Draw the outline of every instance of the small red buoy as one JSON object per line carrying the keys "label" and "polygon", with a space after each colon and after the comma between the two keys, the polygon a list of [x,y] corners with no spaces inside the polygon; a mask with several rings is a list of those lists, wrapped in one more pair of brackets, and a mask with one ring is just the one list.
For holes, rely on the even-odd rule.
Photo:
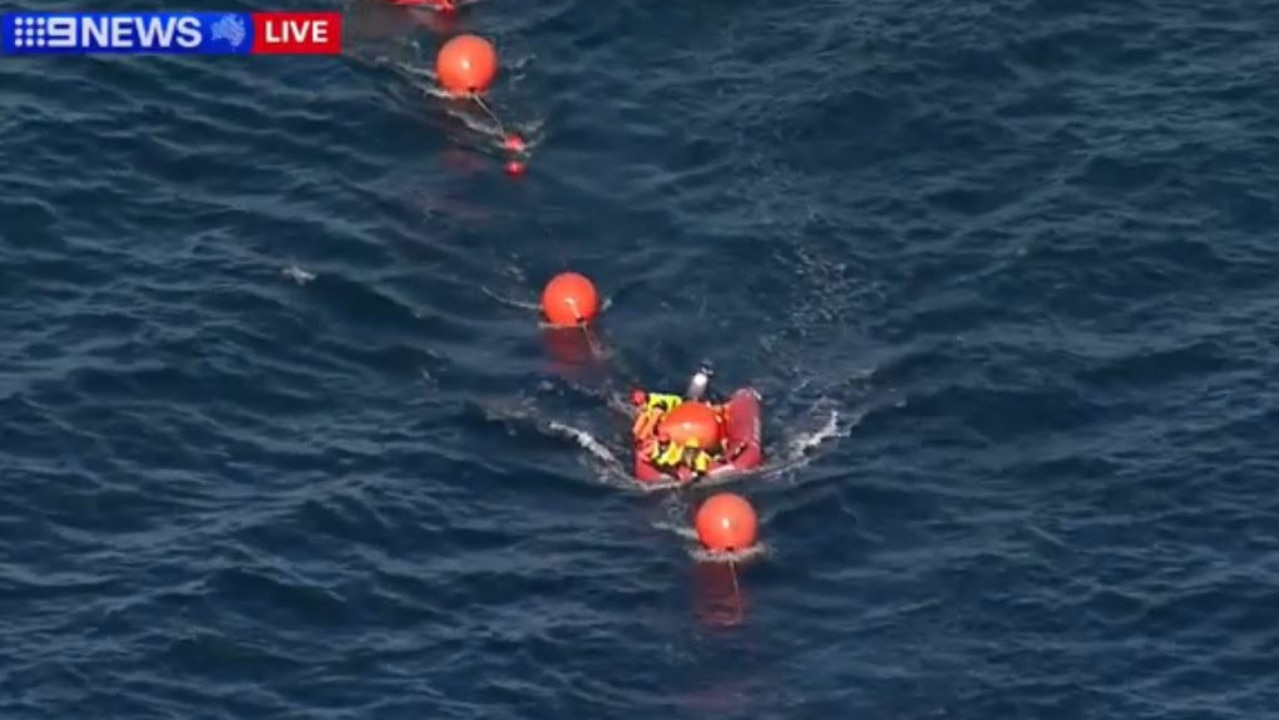
{"label": "small red buoy", "polygon": [[579,273],[565,272],[556,276],[547,284],[542,297],[542,310],[548,321],[556,325],[570,325],[592,321],[598,312],[599,302],[595,286],[589,279]]}
{"label": "small red buoy", "polygon": [[506,167],[506,171],[509,175],[516,176],[522,175],[525,171],[526,167],[524,163],[515,160],[507,161]]}
{"label": "small red buoy", "polygon": [[447,90],[454,93],[480,93],[487,89],[496,75],[498,67],[498,56],[493,46],[489,41],[474,35],[460,35],[448,41],[438,52],[436,66],[437,75],[442,86]]}
{"label": "small red buoy", "polygon": [[758,524],[756,513],[750,503],[741,496],[731,493],[720,493],[706,500],[699,509],[695,521],[695,526],[698,537],[703,546],[714,552],[731,552],[744,550],[754,545],[757,536]]}
{"label": "small red buoy", "polygon": [[503,148],[510,152],[517,153],[521,153],[525,151],[526,145],[523,139],[517,134],[509,134],[503,141]]}

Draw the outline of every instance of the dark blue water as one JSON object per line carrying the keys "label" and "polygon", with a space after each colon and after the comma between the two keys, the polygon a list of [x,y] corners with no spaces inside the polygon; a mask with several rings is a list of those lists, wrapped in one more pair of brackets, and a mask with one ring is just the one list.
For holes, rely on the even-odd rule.
{"label": "dark blue water", "polygon": [[[1279,517],[1277,244],[1279,8],[1265,0],[1133,2],[621,2],[485,0],[448,22],[400,10],[351,7],[343,58],[6,58],[0,69],[0,714],[7,720],[750,718],[1195,720],[1274,717],[1279,704]],[[731,485],[759,508],[766,553],[740,568],[736,593],[724,567],[699,563],[683,528],[705,492],[640,494],[624,482],[626,424],[607,404],[632,381],[676,391],[701,357],[715,360],[724,389],[752,383],[765,395],[769,453],[782,467]],[[507,68],[490,96],[497,113],[535,142],[527,177],[507,178],[483,118],[432,96],[427,71],[442,39],[464,30],[495,38]],[[541,331],[525,309],[551,275],[568,267],[591,275],[614,301],[598,328],[601,359]],[[323,9],[295,3],[190,9]]]}

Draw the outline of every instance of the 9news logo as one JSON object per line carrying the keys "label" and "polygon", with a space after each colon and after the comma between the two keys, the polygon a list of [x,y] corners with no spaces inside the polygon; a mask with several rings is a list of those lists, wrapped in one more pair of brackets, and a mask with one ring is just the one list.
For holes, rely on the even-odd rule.
{"label": "9news logo", "polygon": [[4,17],[7,32],[6,46],[14,52],[27,54],[40,53],[139,52],[194,52],[207,42],[201,15],[189,13],[142,14],[138,13],[65,13],[49,14],[23,13]]}
{"label": "9news logo", "polygon": [[330,12],[260,12],[250,13],[168,12],[108,12],[8,13],[0,16],[0,28],[4,32],[2,53],[14,55],[87,54],[316,55],[336,55],[342,52],[342,13]]}
{"label": "9news logo", "polygon": [[47,22],[49,18],[43,17],[18,17],[14,19],[13,40],[15,48],[25,48],[46,47],[48,40]]}

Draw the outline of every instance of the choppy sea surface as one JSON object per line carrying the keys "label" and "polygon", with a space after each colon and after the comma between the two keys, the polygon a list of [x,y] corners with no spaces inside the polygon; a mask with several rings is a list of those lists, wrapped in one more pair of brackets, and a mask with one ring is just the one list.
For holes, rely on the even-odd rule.
{"label": "choppy sea surface", "polygon": [[[1279,717],[1278,287],[1279,11],[1272,1],[724,2],[479,1],[450,18],[367,3],[348,6],[341,58],[113,57],[3,58],[0,83],[0,714],[7,720],[742,718],[746,719],[1197,720]],[[728,486],[758,507],[764,552],[738,567],[703,563],[686,531],[704,490],[640,493],[626,481],[625,420],[609,405],[635,383],[676,392],[702,357],[715,361],[722,389],[752,384],[764,395],[769,470]],[[489,98],[497,115],[534,142],[526,176],[506,177],[490,120],[431,94],[434,51],[460,31],[493,38],[505,67]],[[592,346],[542,331],[527,307],[550,276],[568,268],[591,275],[611,301]],[[190,9],[326,9],[293,1]]]}

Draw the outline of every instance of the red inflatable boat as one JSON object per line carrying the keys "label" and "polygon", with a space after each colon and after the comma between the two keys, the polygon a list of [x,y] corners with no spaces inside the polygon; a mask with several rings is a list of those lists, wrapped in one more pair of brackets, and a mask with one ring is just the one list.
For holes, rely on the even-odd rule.
{"label": "red inflatable boat", "polygon": [[[705,477],[712,477],[729,472],[750,470],[759,466],[763,460],[761,430],[761,406],[759,394],[754,389],[744,388],[736,391],[721,407],[724,425],[724,452],[711,466]],[[648,484],[669,481],[684,483],[693,480],[695,476],[692,469],[680,466],[677,473],[665,472],[649,462],[643,448],[648,437],[634,437],[634,476],[642,483]]]}

